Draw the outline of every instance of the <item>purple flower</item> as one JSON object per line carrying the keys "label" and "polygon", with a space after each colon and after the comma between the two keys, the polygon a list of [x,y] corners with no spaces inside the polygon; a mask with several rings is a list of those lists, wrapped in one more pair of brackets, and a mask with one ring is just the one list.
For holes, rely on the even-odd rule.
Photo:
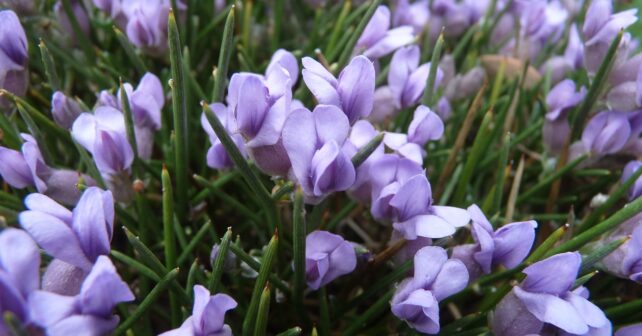
{"label": "purple flower", "polygon": [[[419,65],[420,59],[420,52],[418,46],[414,45],[401,48],[396,51],[391,59],[390,68],[388,75],[388,85],[392,93],[395,103],[397,109],[403,109],[409,107],[418,103],[423,93],[430,69],[430,63]],[[440,78],[444,76],[439,69],[435,87],[439,86]]]}
{"label": "purple flower", "polygon": [[229,108],[234,114],[237,129],[231,130],[233,132],[239,132],[247,141],[245,145],[250,155],[261,170],[271,175],[286,176],[290,168],[290,162],[282,142],[281,134],[285,121],[291,110],[292,98],[292,87],[298,78],[298,64],[296,58],[289,52],[279,48],[273,56],[264,76],[251,73],[238,73],[233,75],[229,87],[229,92],[227,98]]}
{"label": "purple flower", "polygon": [[[408,240],[414,240],[418,237],[433,238],[442,238],[453,234],[457,228],[466,225],[471,218],[465,210],[448,206],[437,206],[433,204],[431,188],[424,172],[414,175],[408,175],[404,173],[412,169],[406,168],[408,164],[399,162],[395,173],[396,177],[387,184],[378,183],[385,186],[379,190],[377,196],[373,196],[371,211],[374,217],[379,220],[386,219],[392,221],[394,229],[398,231]],[[380,178],[389,180],[389,173],[383,171]]]}
{"label": "purple flower", "polygon": [[482,67],[475,67],[464,74],[459,74],[450,80],[448,82],[444,91],[444,96],[449,100],[457,100],[467,98],[477,93],[485,81],[486,74]]}
{"label": "purple flower", "polygon": [[299,109],[292,111],[285,123],[282,134],[284,147],[292,165],[292,172],[303,191],[307,203],[317,203],[331,192],[344,191],[351,187],[357,177],[350,157],[341,150],[351,128],[347,118],[339,108],[331,105],[317,105],[313,112],[303,109]]}
{"label": "purple flower", "polygon": [[467,209],[472,221],[471,232],[476,244],[469,244],[457,246],[453,249],[452,258],[459,259],[465,264],[472,280],[478,277],[482,274],[486,274],[490,273],[494,265],[501,265],[509,269],[513,268],[520,264],[527,256],[535,240],[535,229],[537,225],[536,221],[517,222],[508,224],[493,232],[493,227],[477,205],[473,204]]}
{"label": "purple flower", "polygon": [[387,55],[399,48],[413,42],[415,38],[413,34],[413,27],[409,26],[401,26],[390,30],[391,18],[391,14],[388,6],[380,5],[377,9],[363,31],[356,44],[355,49],[370,59],[377,59]]}
{"label": "purple flower", "polygon": [[547,113],[543,129],[543,139],[548,148],[555,153],[558,153],[564,146],[570,133],[570,128],[567,118],[568,113],[583,100],[586,94],[586,89],[582,86],[577,93],[575,84],[571,79],[566,79],[554,86],[548,94],[546,100],[549,110]]}
{"label": "purple flower", "polygon": [[[356,170],[356,178],[354,183],[348,191],[349,196],[363,203],[369,203],[372,192],[372,182],[370,169],[374,162],[384,155],[384,145],[379,145],[375,150]],[[379,133],[369,121],[361,120],[355,123],[351,130],[349,138],[343,146],[343,150],[349,157],[353,157],[358,151],[372,140]]]}
{"label": "purple flower", "polygon": [[76,204],[80,196],[80,192],[76,186],[82,177],[86,185],[94,185],[94,181],[89,177],[74,171],[63,169],[55,169],[51,168],[45,163],[36,140],[31,136],[27,134],[22,134],[22,137],[25,141],[21,149],[21,152],[0,146],[0,176],[11,186],[19,189],[31,186],[35,186],[38,191],[49,196],[62,203],[71,205]]}
{"label": "purple flower", "polygon": [[[18,96],[24,96],[27,88],[28,80],[28,73],[26,68],[28,60],[28,45],[25,33],[17,15],[12,10],[4,10],[0,12],[0,20],[3,24],[0,27],[0,89],[4,89]],[[9,104],[5,98],[0,97],[0,107],[7,107]]]}
{"label": "purple flower", "polygon": [[[151,73],[146,73],[141,79],[135,90],[130,83],[123,83],[127,96],[134,123],[139,158],[148,159],[151,157],[153,146],[153,133],[161,128],[161,111],[165,102],[164,92],[160,81],[157,76]],[[98,98],[97,106],[111,107],[120,111],[124,111],[121,101],[120,89],[115,97],[107,91],[101,91]]]}
{"label": "purple flower", "polygon": [[414,329],[422,333],[437,334],[440,328],[438,302],[460,291],[466,287],[469,279],[465,266],[461,261],[454,259],[448,259],[446,251],[440,247],[427,246],[419,250],[414,257],[414,276],[404,280],[397,288],[391,302],[391,310],[394,315],[407,323]]}
{"label": "purple flower", "polygon": [[586,90],[584,86],[580,87],[579,91],[576,91],[576,85],[572,80],[568,79],[563,81],[562,81],[553,87],[548,94],[546,98],[546,102],[549,108],[549,110],[546,115],[547,120],[553,121],[566,118],[571,109],[578,105],[584,98],[586,94]]}
{"label": "purple flower", "polygon": [[337,106],[346,114],[351,125],[361,118],[367,117],[372,112],[373,106],[375,79],[375,71],[372,62],[363,56],[357,56],[344,68],[337,79],[318,62],[308,57],[302,58],[303,68],[302,75],[306,85],[320,104],[331,105]]}
{"label": "purple flower", "polygon": [[573,335],[586,335],[590,332],[601,332],[605,335],[610,334],[611,324],[599,308],[587,300],[588,291],[585,287],[572,288],[581,264],[581,255],[575,251],[552,256],[527,267],[523,271],[527,276],[520,286],[515,286],[509,294],[497,305],[492,323],[492,330],[498,336],[507,336],[533,334],[539,334],[544,327],[551,328]]}
{"label": "purple flower", "polygon": [[387,132],[386,131],[383,142],[387,148],[403,157],[407,158],[415,162],[419,165],[423,165],[423,160],[427,152],[419,144],[412,142],[408,141],[408,135],[403,133]]}
{"label": "purple flower", "polygon": [[[61,274],[59,281],[65,282],[61,287],[52,282],[51,287],[58,287],[65,292],[72,292],[79,284],[86,273],[90,271],[93,263],[102,255],[108,255],[110,251],[110,244],[113,234],[114,206],[111,192],[94,187],[86,189],[73,212],[65,208],[43,194],[30,194],[25,200],[25,205],[29,210],[20,213],[19,220],[21,225],[48,254],[61,261],[55,266],[61,269],[47,271],[62,273],[69,273],[80,274],[74,269],[82,269],[81,277],[74,277],[76,281],[71,281]],[[49,267],[54,267],[52,263]],[[64,268],[65,272],[60,271]]]}
{"label": "purple flower", "polygon": [[[63,7],[62,1],[58,0],[54,5],[54,12],[57,18],[63,33],[69,38],[69,40],[75,43],[78,38],[75,34],[72,24]],[[90,36],[90,23],[89,18],[82,4],[82,1],[72,0],[69,3],[82,33],[86,36]]]}
{"label": "purple flower", "polygon": [[[161,55],[167,48],[167,26],[169,10],[171,6],[169,0],[139,0],[135,1],[122,1],[123,11],[127,18],[126,32],[129,39],[134,45],[152,55]],[[179,8],[183,9],[186,7],[179,1]]]}
{"label": "purple flower", "polygon": [[[151,73],[146,73],[141,79],[135,91],[130,83],[124,84],[135,125],[141,128],[149,128],[155,130],[161,129],[161,111],[165,103],[165,99],[162,85],[158,77]],[[120,90],[117,96],[117,102],[120,110],[123,110],[121,103]]]}
{"label": "purple flower", "polygon": [[432,41],[436,40],[443,26],[446,37],[456,37],[462,34],[471,26],[479,20],[481,16],[488,6],[487,1],[471,0],[458,1],[450,0],[437,0],[431,2],[430,12],[431,16],[429,22],[429,31]]}
{"label": "purple flower", "polygon": [[444,124],[440,117],[426,106],[421,105],[417,107],[414,113],[413,119],[410,124],[408,130],[408,141],[424,146],[429,140],[438,140],[443,136],[444,130]]}
{"label": "purple flower", "polygon": [[[217,135],[215,133],[204,113],[201,116],[201,125],[207,134],[212,145],[209,149],[206,157],[208,166],[215,169],[225,169],[232,168],[234,164],[225,149]],[[247,157],[243,136],[237,133],[233,133],[237,128],[236,121],[233,117],[229,108],[220,103],[214,103],[210,105],[211,110],[214,112],[226,129],[241,152],[244,157]]]}
{"label": "purple flower", "polygon": [[[232,270],[236,267],[237,263],[237,258],[235,254],[228,250],[226,255],[224,259],[223,270],[228,271]],[[210,255],[210,262],[213,266],[219,252],[220,246],[219,244],[215,244],[212,248]]]}
{"label": "purple flower", "polygon": [[[131,200],[132,194],[130,178],[130,170],[134,157],[133,150],[127,138],[123,113],[113,108],[104,106],[97,108],[94,114],[82,113],[76,120],[72,126],[72,135],[75,140],[92,154],[97,167],[103,177],[109,185],[111,190],[115,192],[115,196],[118,201],[127,202]],[[143,131],[136,133],[138,148],[145,148],[150,146],[151,139],[142,136]]]}
{"label": "purple flower", "polygon": [[568,43],[563,55],[555,56],[548,59],[540,68],[540,73],[545,74],[550,72],[552,83],[556,83],[566,78],[567,73],[574,70],[579,70],[583,65],[584,47],[580,38],[578,29],[576,24],[572,24],[568,36]]}
{"label": "purple flower", "polygon": [[235,300],[226,294],[218,294],[210,296],[210,292],[204,287],[200,285],[194,285],[194,303],[192,313],[179,328],[162,333],[161,336],[207,336],[211,335],[224,336],[232,336],[232,329],[224,322],[226,312],[238,306]]}
{"label": "purple flower", "polygon": [[246,148],[257,164],[263,171],[271,175],[286,176],[290,166],[290,162],[281,141],[281,133],[290,110],[291,99],[291,92],[289,86],[289,76],[285,70],[279,67],[278,71],[280,71],[288,86],[280,96],[273,96],[267,83],[262,80],[259,76],[251,75],[246,76],[239,87],[239,93],[235,111],[238,130],[246,140]]}
{"label": "purple flower", "polygon": [[60,126],[66,129],[70,129],[75,119],[83,112],[80,106],[74,99],[67,97],[63,92],[57,91],[53,94],[51,103],[52,105],[52,114],[55,122]]}
{"label": "purple flower", "polygon": [[[0,313],[12,312],[18,319],[24,323],[29,322],[29,311],[27,305],[28,296],[39,287],[40,252],[35,243],[28,234],[21,230],[13,228],[6,228],[0,232]],[[0,320],[0,334],[5,335],[11,334],[3,320]]]}
{"label": "purple flower", "polygon": [[[642,167],[642,162],[634,160],[635,161],[631,161],[624,167],[621,178],[621,182],[623,183],[631,177],[636,171]],[[639,197],[642,193],[642,178],[638,178],[630,188],[628,195],[629,200],[631,201]]]}
{"label": "purple flower", "polygon": [[584,61],[587,69],[593,73],[596,71],[606,55],[609,46],[620,30],[626,28],[637,21],[636,13],[638,9],[632,9],[613,14],[613,5],[611,0],[596,0],[591,2],[586,14],[583,27],[583,35],[585,43],[585,52]]}
{"label": "purple flower", "polygon": [[420,0],[411,4],[409,0],[398,0],[394,9],[393,18],[393,26],[397,27],[402,26],[413,26],[414,34],[418,34],[422,32],[429,21],[430,15],[428,0]]}
{"label": "purple flower", "polygon": [[112,314],[112,311],[118,303],[133,301],[135,297],[125,282],[122,281],[111,261],[105,256],[99,256],[83,282],[79,293],[74,296],[67,296],[45,291],[35,291],[29,298],[29,306],[33,323],[43,328],[47,335],[54,336],[76,334],[80,331],[88,335],[102,335],[111,333],[117,325],[119,320],[118,316]]}
{"label": "purple flower", "polygon": [[[642,225],[638,225],[633,231],[631,235],[631,239],[626,242],[617,249],[602,260],[602,263],[605,269],[611,273],[622,278],[627,278],[638,283],[642,283]],[[614,235],[608,240],[611,241],[625,237],[621,235]]]}
{"label": "purple flower", "polygon": [[642,334],[642,323],[637,323],[639,324],[635,324],[620,328],[617,332],[616,330],[615,336],[636,336]]}
{"label": "purple flower", "polygon": [[308,285],[311,289],[316,290],[332,281],[340,276],[350,273],[356,268],[356,253],[352,244],[344,240],[341,236],[325,231],[318,230],[311,233],[306,237],[306,280]]}
{"label": "purple flower", "polygon": [[638,65],[637,77],[633,80],[623,82],[613,87],[607,94],[607,103],[610,107],[612,109],[620,111],[631,111],[639,109],[642,105],[642,65]]}
{"label": "purple flower", "polygon": [[93,4],[99,9],[104,12],[108,15],[112,17],[115,17],[122,12],[122,6],[121,1],[123,0],[93,0]]}
{"label": "purple flower", "polygon": [[591,119],[583,131],[581,140],[585,147],[595,154],[611,154],[617,152],[625,146],[631,133],[631,128],[626,113],[614,111],[605,111],[597,114]]}

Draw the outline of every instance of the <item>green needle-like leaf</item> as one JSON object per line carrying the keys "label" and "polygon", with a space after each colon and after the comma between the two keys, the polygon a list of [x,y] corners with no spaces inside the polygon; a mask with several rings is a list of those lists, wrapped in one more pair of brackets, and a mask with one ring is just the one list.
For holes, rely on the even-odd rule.
{"label": "green needle-like leaf", "polygon": [[262,259],[260,270],[256,280],[249,307],[243,322],[243,335],[250,335],[255,329],[255,323],[259,304],[262,292],[265,287],[275,261],[277,253],[279,237],[277,230],[268,244],[267,249]]}
{"label": "green needle-like leaf", "polygon": [[155,286],[131,315],[121,324],[118,327],[114,332],[114,335],[121,335],[142,317],[142,316],[151,306],[165,291],[176,278],[179,273],[179,269],[175,268],[164,276],[164,278]]}
{"label": "green needle-like leaf", "polygon": [[262,292],[260,299],[257,316],[256,323],[254,331],[254,336],[261,336],[266,335],[267,324],[270,304],[271,293],[269,283],[267,283]]}
{"label": "green needle-like leaf", "polygon": [[211,221],[207,221],[197,232],[192,239],[183,250],[179,256],[177,260],[177,265],[182,265],[188,258],[205,236],[212,224]]}
{"label": "green needle-like leaf", "polygon": [[39,48],[41,53],[41,57],[44,67],[46,76],[47,76],[52,91],[59,91],[61,87],[56,71],[54,62],[53,58],[45,44],[43,40],[41,39],[39,44]]}
{"label": "green needle-like leaf", "polygon": [[228,253],[229,248],[232,236],[232,230],[229,226],[226,232],[221,240],[216,258],[215,258],[211,275],[208,286],[211,293],[217,293],[220,282],[224,268],[225,260]]}
{"label": "green needle-like leaf", "polygon": [[168,22],[168,36],[172,79],[169,84],[172,90],[173,128],[175,136],[174,148],[175,160],[175,172],[174,176],[176,183],[176,209],[179,220],[183,223],[186,217],[189,205],[188,192],[188,171],[189,157],[187,147],[189,135],[187,116],[188,117],[183,66],[181,50],[182,46],[174,13],[170,10]]}
{"label": "green needle-like leaf", "polygon": [[343,50],[337,64],[337,70],[341,70],[349,61],[349,59],[353,52],[358,40],[365,29],[368,23],[374,14],[379,5],[381,4],[382,0],[373,0],[369,6],[365,14],[361,19],[354,32],[351,34],[347,43],[343,48]]}
{"label": "green needle-like leaf", "polygon": [[456,205],[464,205],[466,193],[470,180],[473,176],[474,170],[483,155],[486,151],[489,141],[494,129],[494,118],[492,110],[489,110],[484,117],[482,123],[476,136],[471,150],[468,156],[461,175],[458,179],[457,187],[453,199],[453,203]]}
{"label": "green needle-like leaf", "polygon": [[235,49],[233,45],[234,41],[235,8],[234,4],[229,11],[225,24],[220,52],[218,60],[218,66],[216,70],[214,94],[212,98],[213,102],[221,102],[224,94],[226,84],[228,68],[232,52]]}
{"label": "green needle-like leaf", "polygon": [[576,139],[584,128],[583,127],[584,123],[595,103],[599,98],[604,86],[608,80],[608,76],[615,61],[615,57],[619,46],[623,36],[624,31],[621,30],[612,42],[592,82],[584,100],[573,115],[571,119],[572,139]]}
{"label": "green needle-like leaf", "polygon": [[614,240],[597,248],[587,255],[582,258],[582,264],[580,269],[579,274],[582,274],[588,271],[597,263],[606,257],[617,249],[625,243],[630,240],[630,237],[622,237]]}
{"label": "green needle-like leaf", "polygon": [[372,139],[365,145],[353,156],[351,160],[355,168],[359,167],[363,162],[367,160],[370,155],[377,149],[383,140],[384,136],[384,133],[380,133]]}
{"label": "green needle-like leaf", "polygon": [[595,225],[598,221],[601,216],[608,210],[612,208],[624,197],[625,197],[628,191],[636,182],[642,175],[642,167],[639,168],[625,181],[612,193],[609,195],[608,199],[591,213],[587,219],[583,222],[579,228],[578,232],[583,232]]}
{"label": "green needle-like leaf", "polygon": [[134,48],[127,37],[123,33],[121,30],[114,26],[113,30],[118,41],[123,49],[127,55],[129,59],[136,69],[140,75],[147,73],[147,69],[142,59],[136,52]]}
{"label": "green needle-like leaf", "polygon": [[295,194],[293,206],[293,236],[293,247],[294,261],[293,265],[294,269],[294,281],[293,298],[294,304],[301,317],[305,316],[304,310],[303,299],[305,287],[305,275],[306,271],[305,264],[306,235],[305,218],[305,211],[303,207],[303,195],[301,190],[299,187]]}
{"label": "green needle-like leaf", "polygon": [[299,327],[294,327],[292,328],[287,330],[276,335],[279,336],[296,336],[301,335],[302,331],[303,330]]}
{"label": "green needle-like leaf", "polygon": [[431,59],[429,74],[423,96],[422,100],[422,104],[429,107],[433,106],[435,102],[434,99],[434,94],[439,61],[440,60],[444,42],[443,32],[441,32],[434,47]]}
{"label": "green needle-like leaf", "polygon": [[547,253],[548,256],[563,252],[575,250],[580,248],[595,238],[614,229],[619,225],[642,211],[642,196],[632,202],[626,205],[617,212],[605,220],[591,228],[577,235],[568,241],[554,248]]}
{"label": "green needle-like leaf", "polygon": [[123,109],[125,123],[127,136],[133,152],[134,154],[134,161],[138,161],[138,150],[135,132],[134,121],[128,96],[121,78],[120,83],[119,91],[120,95],[120,103]]}
{"label": "green needle-like leaf", "polygon": [[231,138],[227,131],[218,118],[212,111],[207,103],[201,102],[205,115],[217,136],[220,140],[226,151],[229,156],[239,170],[246,182],[258,198],[262,206],[268,215],[268,223],[270,229],[277,228],[281,225],[278,222],[276,211],[271,196],[263,184],[245,159],[236,145]]}
{"label": "green needle-like leaf", "polygon": [[585,160],[589,156],[586,154],[575,159],[560,169],[556,170],[534,186],[529,188],[517,198],[517,203],[520,204],[529,199],[538,192],[542,190],[551,184],[556,180],[569,172],[578,165]]}

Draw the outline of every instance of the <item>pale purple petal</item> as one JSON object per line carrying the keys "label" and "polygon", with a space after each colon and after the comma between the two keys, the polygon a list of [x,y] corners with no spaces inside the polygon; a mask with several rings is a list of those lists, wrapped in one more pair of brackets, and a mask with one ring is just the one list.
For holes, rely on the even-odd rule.
{"label": "pale purple petal", "polygon": [[[514,287],[513,291],[518,298],[523,302],[528,311],[538,318],[540,321],[551,324],[570,333],[580,335],[589,331],[589,328],[580,314],[572,304],[554,295],[542,292],[536,293],[524,290],[519,287]],[[551,269],[552,276],[554,276],[556,269]]]}
{"label": "pale purple petal", "polygon": [[375,83],[375,72],[373,64],[368,58],[361,56],[357,56],[344,68],[339,76],[338,90],[341,101],[341,107],[348,117],[350,124],[354,124],[358,119],[366,117],[371,113],[373,107]]}
{"label": "pale purple petal", "polygon": [[238,128],[245,137],[251,139],[257,135],[262,126],[269,108],[269,104],[268,100],[269,94],[268,90],[263,81],[256,77],[249,77],[241,84],[239,98],[236,109],[235,114],[238,124]]}
{"label": "pale purple petal", "polygon": [[507,268],[513,268],[520,264],[528,255],[531,249],[535,239],[535,229],[538,224],[534,221],[528,221],[524,222],[518,222],[509,224],[502,227],[495,232],[494,243],[495,241],[495,250],[493,255],[494,263],[500,264]]}
{"label": "pale purple petal", "polygon": [[409,179],[409,180],[400,187],[395,196],[390,201],[390,205],[397,211],[397,217],[400,221],[404,221],[421,214],[425,214],[432,202],[432,198],[430,185],[425,175],[421,174]]}
{"label": "pale purple petal", "polygon": [[498,336],[531,335],[536,335],[540,333],[544,323],[528,311],[524,304],[515,294],[515,288],[498,303],[492,316],[491,327],[494,334]]}
{"label": "pale purple petal", "polygon": [[286,149],[292,165],[292,171],[304,191],[311,193],[313,188],[309,178],[311,162],[316,150],[316,132],[315,123],[313,115],[310,111],[304,109],[300,109],[291,112],[286,121],[282,132],[283,144]]}
{"label": "pale purple petal", "polygon": [[415,40],[415,36],[413,34],[413,28],[410,26],[402,26],[387,31],[383,37],[374,44],[370,46],[364,51],[363,55],[369,58],[374,59],[380,58],[388,54],[401,47],[411,43]]}
{"label": "pale purple petal", "polygon": [[562,294],[569,290],[574,282],[577,276],[581,262],[581,256],[576,251],[558,254],[538,262],[524,269],[523,273],[528,274],[521,287],[528,292],[539,293],[546,293],[556,295]]}
{"label": "pale purple petal", "polygon": [[119,319],[117,315],[106,319],[88,315],[74,315],[59,322],[47,329],[47,334],[50,336],[63,336],[76,334],[80,330],[87,333],[87,335],[103,335],[108,334],[114,330],[118,324]]}
{"label": "pale purple petal", "polygon": [[21,230],[11,228],[7,228],[0,233],[0,272],[6,272],[7,276],[11,277],[14,283],[21,293],[25,298],[33,291],[39,287],[40,252],[35,243],[27,233]]}
{"label": "pale purple petal", "polygon": [[[113,199],[109,191],[104,192],[96,187],[90,187],[82,195],[77,205],[73,211],[73,222],[72,227],[86,255],[92,262],[101,255],[108,255],[110,250],[111,233],[113,229],[113,215],[109,219],[106,215],[106,208],[110,206],[112,215],[113,213]],[[109,196],[104,198],[103,193]],[[107,200],[108,204],[104,203]],[[111,219],[111,222],[107,221]]]}
{"label": "pale purple petal", "polygon": [[621,328],[616,331],[615,336],[637,336],[642,334],[642,323],[638,323],[638,324],[631,325],[624,327]]}
{"label": "pale purple petal", "polygon": [[298,62],[295,56],[290,52],[284,49],[276,50],[271,59],[266,71],[266,74],[269,78],[269,73],[273,71],[275,67],[279,66],[285,69],[288,73],[291,79],[291,85],[293,85],[297,82],[298,78],[299,72]]}
{"label": "pale purple petal", "polygon": [[113,309],[118,303],[132,301],[136,298],[128,287],[126,283],[122,281],[111,261],[105,256],[99,256],[91,270],[82,285],[79,297],[80,309],[83,314],[98,316],[105,318],[109,318]]}
{"label": "pale purple petal", "polygon": [[20,213],[19,220],[21,225],[47,253],[57,258],[74,265],[82,268],[87,269],[91,267],[91,263],[85,255],[77,238],[71,228],[59,219],[51,215],[36,211],[25,211]]}
{"label": "pale purple petal", "polygon": [[469,275],[465,266],[464,263],[456,259],[450,259],[444,263],[437,277],[431,286],[431,290],[436,300],[440,301],[448,297],[461,291],[468,285]]}
{"label": "pale purple petal", "polygon": [[340,109],[335,106],[329,105],[317,105],[313,110],[312,114],[314,121],[318,143],[323,144],[334,141],[338,144],[343,144],[347,137],[350,131],[350,126],[349,121],[345,114]]}
{"label": "pale purple petal", "polygon": [[408,140],[423,146],[430,140],[438,140],[443,136],[444,130],[444,124],[440,117],[426,106],[421,105],[417,107],[414,113],[413,119],[410,124],[408,130]]}
{"label": "pale purple petal", "polygon": [[52,326],[64,319],[72,315],[76,312],[76,299],[72,296],[66,296],[44,291],[35,291],[29,298],[29,303],[30,317],[33,322],[38,325],[47,328]]}
{"label": "pale purple petal", "polygon": [[315,153],[312,159],[311,164],[312,173],[311,177],[313,186],[313,192],[314,196],[320,197],[328,193],[335,191],[343,191],[348,189],[354,182],[356,177],[356,173],[353,165],[349,157],[344,153],[340,149],[336,142],[331,140]]}
{"label": "pale purple petal", "polygon": [[447,253],[443,248],[430,246],[421,249],[414,255],[414,278],[421,287],[428,287],[434,283],[448,259]]}
{"label": "pale purple petal", "polygon": [[13,187],[21,189],[34,184],[34,180],[30,171],[30,169],[25,160],[22,153],[5,147],[0,147],[0,175],[4,181]]}

